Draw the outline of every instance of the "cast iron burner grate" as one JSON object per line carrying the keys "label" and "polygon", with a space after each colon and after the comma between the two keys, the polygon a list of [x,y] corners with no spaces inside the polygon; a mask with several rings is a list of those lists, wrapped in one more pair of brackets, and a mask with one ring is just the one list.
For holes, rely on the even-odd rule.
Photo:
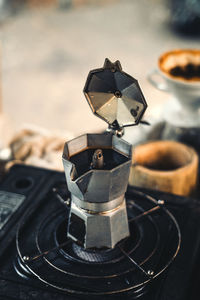
{"label": "cast iron burner grate", "polygon": [[153,198],[141,192],[136,191],[131,194],[131,199],[127,196],[127,208],[129,220],[130,232],[130,237],[122,241],[113,249],[107,249],[99,250],[97,249],[85,250],[66,237],[67,224],[69,209],[65,209],[39,211],[37,218],[31,220],[34,231],[29,232],[26,222],[22,221],[17,232],[16,240],[18,255],[18,261],[15,265],[16,270],[22,276],[28,278],[31,276],[35,277],[52,287],[64,292],[88,296],[89,295],[111,295],[130,291],[136,298],[144,294],[149,284],[163,272],[164,272],[176,256],[180,248],[181,238],[180,230],[175,218],[167,208],[162,200],[157,201]]}

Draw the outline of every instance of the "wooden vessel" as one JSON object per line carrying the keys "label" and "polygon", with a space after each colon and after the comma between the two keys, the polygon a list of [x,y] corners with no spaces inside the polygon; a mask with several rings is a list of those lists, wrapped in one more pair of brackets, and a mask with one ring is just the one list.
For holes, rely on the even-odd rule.
{"label": "wooden vessel", "polygon": [[189,195],[196,187],[198,175],[198,155],[194,149],[181,143],[173,141],[154,141],[156,142],[151,142],[137,146],[134,150],[133,157],[133,163],[130,175],[129,184],[132,185],[168,192],[179,195]]}

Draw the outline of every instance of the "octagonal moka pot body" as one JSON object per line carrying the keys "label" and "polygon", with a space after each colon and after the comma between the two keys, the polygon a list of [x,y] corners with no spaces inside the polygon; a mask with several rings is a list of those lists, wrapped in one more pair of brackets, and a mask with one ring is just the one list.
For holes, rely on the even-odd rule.
{"label": "octagonal moka pot body", "polygon": [[[66,143],[64,148],[63,157],[63,161],[68,188],[71,193],[71,209],[67,233],[70,238],[81,245],[85,248],[112,248],[120,241],[129,235],[128,221],[126,208],[125,197],[124,197],[127,187],[131,163],[132,149],[131,145],[111,133],[103,134],[85,134]],[[104,160],[103,168],[99,169],[91,168],[92,160],[93,160],[96,149],[101,149]]]}
{"label": "octagonal moka pot body", "polygon": [[123,71],[119,60],[113,63],[106,57],[103,68],[96,69],[89,72],[84,89],[84,94],[93,113],[98,117],[108,123],[108,132],[103,134],[86,134],[66,143],[64,148],[63,157],[63,161],[68,188],[71,193],[71,203],[70,214],[67,233],[68,237],[85,248],[114,248],[117,243],[129,236],[129,230],[125,199],[124,196],[127,188],[131,162],[132,150],[132,146],[120,138],[124,132],[124,127],[136,125],[140,123],[143,115],[147,107],[147,104],[139,85],[136,79]]}

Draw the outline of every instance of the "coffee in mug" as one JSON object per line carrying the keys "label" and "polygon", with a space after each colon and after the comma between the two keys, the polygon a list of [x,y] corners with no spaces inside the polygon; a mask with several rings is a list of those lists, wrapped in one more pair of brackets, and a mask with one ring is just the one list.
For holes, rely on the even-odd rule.
{"label": "coffee in mug", "polygon": [[148,73],[148,80],[153,86],[162,91],[170,93],[174,101],[170,101],[165,107],[163,111],[163,118],[167,121],[177,126],[188,127],[200,127],[200,50],[196,49],[175,49],[162,54],[158,60],[158,68]]}
{"label": "coffee in mug", "polygon": [[194,50],[190,49],[192,50],[174,50],[166,53],[160,57],[159,62],[159,66],[160,68],[166,75],[172,77],[170,78],[175,79],[192,82],[193,81],[200,81],[200,50]]}

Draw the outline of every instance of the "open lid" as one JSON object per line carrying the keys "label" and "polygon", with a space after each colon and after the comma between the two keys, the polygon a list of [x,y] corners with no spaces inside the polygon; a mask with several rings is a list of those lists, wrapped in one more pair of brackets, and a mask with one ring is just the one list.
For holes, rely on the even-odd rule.
{"label": "open lid", "polygon": [[83,91],[90,106],[94,114],[95,114],[102,119],[108,123],[110,128],[117,129],[129,126],[137,125],[141,120],[144,113],[147,107],[147,104],[139,85],[136,79],[132,77],[126,73],[122,71],[121,65],[119,61],[113,63],[108,59],[106,58],[103,68],[96,69],[89,72],[87,80]]}

